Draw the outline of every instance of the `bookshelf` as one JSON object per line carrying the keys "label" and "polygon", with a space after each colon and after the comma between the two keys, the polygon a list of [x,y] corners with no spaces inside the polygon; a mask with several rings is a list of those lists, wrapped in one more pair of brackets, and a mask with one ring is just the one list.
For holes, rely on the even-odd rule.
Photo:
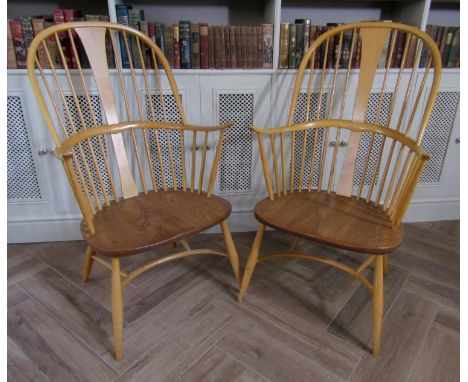
{"label": "bookshelf", "polygon": [[[212,125],[229,118],[239,121],[232,133],[236,145],[221,165],[223,172],[218,181],[216,192],[231,201],[233,208],[230,225],[236,231],[257,229],[252,212],[255,203],[265,195],[256,143],[247,128],[253,124],[260,127],[278,126],[284,123],[296,70],[278,68],[280,27],[281,22],[293,22],[298,18],[310,18],[312,25],[324,25],[328,22],[348,22],[381,19],[390,19],[414,25],[423,29],[429,24],[460,26],[460,1],[412,0],[345,0],[337,1],[309,0],[265,0],[261,1],[201,0],[174,0],[170,2],[159,0],[84,0],[79,2],[68,0],[42,0],[36,3],[29,0],[8,0],[8,18],[51,14],[54,8],[80,8],[83,14],[109,15],[110,21],[116,21],[115,4],[129,4],[144,10],[146,20],[170,24],[184,19],[216,25],[245,25],[268,23],[274,24],[273,69],[175,69],[174,73],[190,123]],[[35,100],[32,96],[25,69],[11,69],[7,71],[8,97],[8,176],[11,187],[17,187],[16,192],[8,190],[8,242],[80,239],[79,224],[81,217],[60,164],[53,156],[53,146]],[[407,217],[409,221],[459,218],[459,144],[456,140],[460,135],[459,110],[460,69],[444,69],[437,106],[437,114],[428,143],[442,147],[436,163],[428,171],[425,181],[418,187]],[[20,179],[29,179],[24,186]],[[352,76],[359,75],[357,69]]]}

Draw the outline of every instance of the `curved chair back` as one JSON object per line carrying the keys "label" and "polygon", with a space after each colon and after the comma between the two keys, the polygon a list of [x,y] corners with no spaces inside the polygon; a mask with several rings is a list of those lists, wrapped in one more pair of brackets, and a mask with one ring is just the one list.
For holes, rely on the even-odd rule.
{"label": "curved chair back", "polygon": [[[363,198],[386,211],[395,225],[399,224],[405,212],[425,162],[429,157],[421,148],[421,141],[433,107],[441,76],[441,61],[438,48],[430,36],[414,27],[396,23],[378,22],[368,22],[342,25],[319,36],[305,53],[297,72],[286,127],[272,129],[254,129],[258,135],[268,193],[271,199],[296,191],[323,191],[349,197]],[[269,138],[268,148],[274,163],[268,163],[266,149],[261,136]]]}
{"label": "curved chair back", "polygon": [[[72,22],[53,26],[41,32],[32,42],[28,56],[28,75],[56,147],[55,152],[62,160],[77,200],[89,229],[93,232],[92,218],[95,212],[112,203],[118,203],[121,198],[130,198],[151,191],[171,191],[207,192],[209,197],[212,193],[222,147],[224,131],[231,124],[210,128],[188,125],[181,98],[169,64],[161,50],[149,37],[134,29],[118,24],[106,22]],[[215,148],[211,169],[205,170],[210,132],[214,136]],[[202,138],[201,151],[197,143],[197,138]]]}

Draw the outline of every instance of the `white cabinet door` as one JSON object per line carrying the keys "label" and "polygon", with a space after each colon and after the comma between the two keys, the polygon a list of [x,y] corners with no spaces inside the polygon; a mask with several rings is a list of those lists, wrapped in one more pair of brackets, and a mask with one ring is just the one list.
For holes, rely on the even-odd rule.
{"label": "white cabinet door", "polygon": [[[410,221],[427,221],[432,220],[459,219],[460,197],[460,146],[459,142],[460,132],[459,102],[460,98],[459,72],[446,71],[443,75],[432,113],[421,145],[433,156],[426,164],[405,220]],[[425,97],[428,96],[429,89],[425,89]]]}
{"label": "white cabinet door", "polygon": [[[230,201],[233,207],[233,214],[231,218],[232,229],[240,231],[256,229],[256,225],[252,212],[256,202],[266,196],[257,143],[254,135],[249,129],[252,125],[263,128],[271,126],[270,88],[271,84],[271,75],[252,74],[238,75],[219,75],[200,75],[201,99],[201,108],[202,124],[207,125],[214,125],[234,121],[235,125],[226,131],[222,155],[220,160],[219,171],[215,186],[214,192]],[[213,158],[213,149],[209,157]]]}
{"label": "white cabinet door", "polygon": [[8,161],[7,169],[8,229],[8,242],[22,242],[77,239],[79,232],[78,227],[81,216],[77,211],[76,203],[70,197],[71,191],[61,162],[54,157],[53,152],[54,146],[38,105],[34,97],[27,76],[22,74],[8,76],[7,105],[7,153]]}

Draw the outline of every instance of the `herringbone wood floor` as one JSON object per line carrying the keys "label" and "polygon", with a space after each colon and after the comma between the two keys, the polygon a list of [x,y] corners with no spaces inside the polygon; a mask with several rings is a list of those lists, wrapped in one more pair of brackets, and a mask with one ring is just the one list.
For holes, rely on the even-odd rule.
{"label": "herringbone wood floor", "polygon": [[[244,304],[236,303],[237,287],[226,260],[212,257],[196,257],[164,265],[137,278],[124,289],[124,360],[118,364],[112,357],[112,331],[110,307],[110,274],[106,269],[95,263],[89,283],[83,284],[80,279],[85,244],[81,241],[8,245],[8,379],[12,381],[207,381],[452,381],[459,380],[459,222],[407,223],[404,243],[390,258],[390,271],[385,280],[385,306],[381,358],[374,359],[366,350],[371,338],[371,303],[366,289],[346,274],[320,264],[288,260],[265,262],[258,266]],[[300,240],[298,250],[329,256],[355,266],[365,257]],[[263,250],[279,250],[289,245],[289,236],[270,231],[266,234]],[[233,234],[243,265],[253,238],[253,232]],[[195,248],[210,245],[215,248],[223,246],[221,235],[198,235],[189,243]],[[147,253],[126,259],[123,263],[131,270],[154,254]],[[174,251],[168,247],[159,252]]]}

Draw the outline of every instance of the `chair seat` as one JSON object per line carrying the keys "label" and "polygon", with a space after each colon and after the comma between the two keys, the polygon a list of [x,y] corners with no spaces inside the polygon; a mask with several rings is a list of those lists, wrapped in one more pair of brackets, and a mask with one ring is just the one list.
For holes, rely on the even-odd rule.
{"label": "chair seat", "polygon": [[362,199],[344,197],[331,193],[312,191],[314,192],[297,192],[271,200],[265,199],[259,202],[255,208],[255,215],[258,221],[267,226],[307,239],[318,241],[338,247],[355,251],[377,254],[389,253],[398,247],[403,237],[403,226],[393,230],[390,221],[385,212]]}
{"label": "chair seat", "polygon": [[84,238],[96,253],[109,256],[122,256],[136,253],[161,246],[165,244],[186,238],[203,231],[222,222],[230,215],[231,209],[230,203],[224,199],[213,195],[209,197],[202,193],[177,191],[157,192],[152,191],[147,194],[140,194],[135,197],[123,200],[118,203],[114,202],[96,213],[94,217],[94,222],[96,234],[91,235],[86,224],[82,220],[81,229]]}

